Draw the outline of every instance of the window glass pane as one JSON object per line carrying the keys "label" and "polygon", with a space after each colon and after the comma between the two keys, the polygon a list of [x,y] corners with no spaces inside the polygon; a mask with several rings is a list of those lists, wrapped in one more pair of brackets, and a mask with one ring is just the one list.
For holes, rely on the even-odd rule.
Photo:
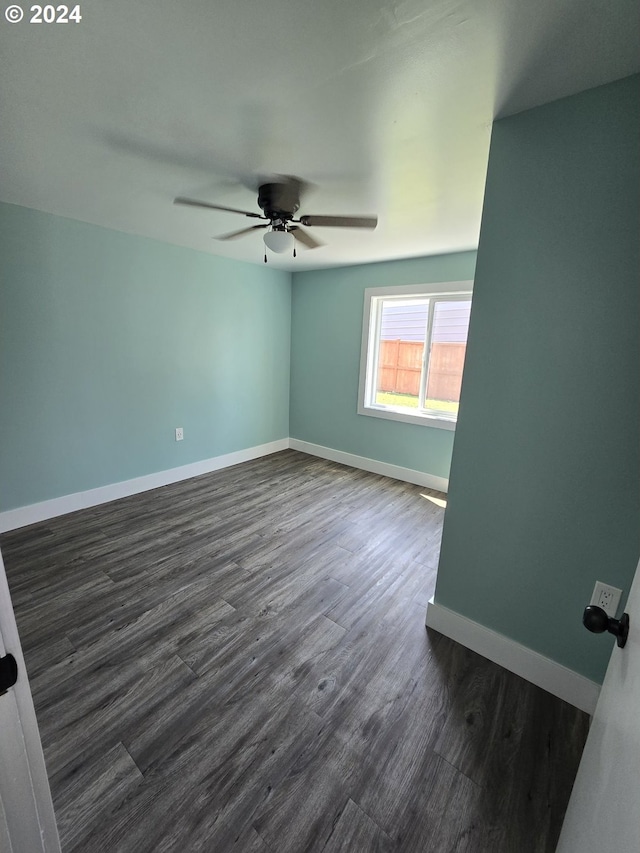
{"label": "window glass pane", "polygon": [[425,407],[454,414],[458,413],[461,386],[471,305],[471,300],[438,300],[435,304],[431,338]]}
{"label": "window glass pane", "polygon": [[380,336],[378,343],[378,357],[375,392],[375,404],[413,409],[418,408],[428,314],[428,299],[393,299],[381,301]]}

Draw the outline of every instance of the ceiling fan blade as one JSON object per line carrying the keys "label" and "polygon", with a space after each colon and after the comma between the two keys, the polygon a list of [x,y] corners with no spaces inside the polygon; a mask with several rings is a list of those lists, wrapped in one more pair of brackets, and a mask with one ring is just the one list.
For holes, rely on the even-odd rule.
{"label": "ceiling fan blade", "polygon": [[344,227],[370,229],[375,229],[378,221],[376,216],[367,217],[349,216],[324,216],[309,215],[300,217],[300,222],[304,225],[310,227],[314,226],[329,227]]}
{"label": "ceiling fan blade", "polygon": [[245,228],[218,236],[214,237],[214,239],[223,241],[227,240],[231,240],[240,237],[249,233],[253,231],[263,229],[269,227],[268,223],[264,224],[256,225]]}
{"label": "ceiling fan blade", "polygon": [[218,205],[177,196],[174,200],[174,204],[178,204],[183,205],[201,208],[232,212],[244,215],[248,217],[265,219],[266,217],[256,213],[225,206]]}
{"label": "ceiling fan blade", "polygon": [[297,225],[294,225],[289,228],[289,232],[293,233],[294,238],[306,246],[311,249],[324,245],[323,243],[317,240],[311,235]]}

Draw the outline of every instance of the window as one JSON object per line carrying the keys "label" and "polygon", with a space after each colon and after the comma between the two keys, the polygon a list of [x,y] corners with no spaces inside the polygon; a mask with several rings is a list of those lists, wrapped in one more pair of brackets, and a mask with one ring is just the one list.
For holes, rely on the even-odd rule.
{"label": "window", "polygon": [[365,298],[358,410],[359,414],[412,422],[454,430],[457,418],[471,304],[471,282],[455,282],[442,284],[387,288],[370,288],[365,291]]}

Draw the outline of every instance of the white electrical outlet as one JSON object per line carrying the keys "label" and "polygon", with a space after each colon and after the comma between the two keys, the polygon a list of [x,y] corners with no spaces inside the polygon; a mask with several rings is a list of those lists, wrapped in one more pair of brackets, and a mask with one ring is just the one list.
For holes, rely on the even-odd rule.
{"label": "white electrical outlet", "polygon": [[183,428],[180,427],[175,429],[175,440],[178,441],[182,441],[184,438],[184,432]]}
{"label": "white electrical outlet", "polygon": [[615,617],[621,598],[622,590],[608,585],[601,582],[596,582],[590,604],[595,605],[601,608],[611,617]]}

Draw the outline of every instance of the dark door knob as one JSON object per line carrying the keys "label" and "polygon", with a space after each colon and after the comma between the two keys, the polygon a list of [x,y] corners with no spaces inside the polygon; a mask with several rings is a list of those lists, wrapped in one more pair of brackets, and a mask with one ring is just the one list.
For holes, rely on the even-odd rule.
{"label": "dark door knob", "polygon": [[617,645],[622,649],[625,645],[627,640],[629,629],[629,617],[626,613],[618,620],[611,617],[601,608],[595,605],[590,605],[585,608],[583,616],[583,623],[586,628],[592,632],[597,633],[602,633],[606,631],[616,636]]}
{"label": "dark door knob", "polygon": [[7,692],[7,690],[15,685],[18,675],[18,669],[16,660],[12,654],[8,654],[5,656],[0,658],[0,696]]}

